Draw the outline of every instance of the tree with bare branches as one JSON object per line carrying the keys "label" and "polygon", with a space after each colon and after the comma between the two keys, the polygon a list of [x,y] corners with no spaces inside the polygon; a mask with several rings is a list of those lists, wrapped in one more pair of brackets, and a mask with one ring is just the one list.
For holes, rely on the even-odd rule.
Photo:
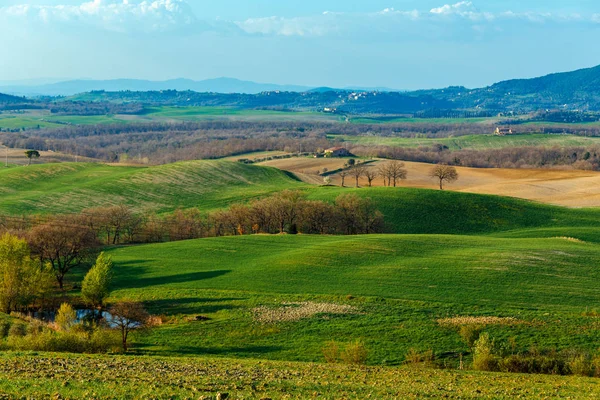
{"label": "tree with bare branches", "polygon": [[33,254],[39,259],[41,265],[50,264],[60,288],[63,289],[65,275],[73,269],[81,265],[93,257],[94,250],[98,244],[94,233],[85,223],[75,216],[64,216],[54,218],[46,223],[37,226],[31,230],[28,236],[28,241]]}
{"label": "tree with bare branches", "polygon": [[371,187],[372,187],[372,183],[380,174],[378,171],[373,168],[365,168],[365,170],[364,175],[368,182],[368,186]]}
{"label": "tree with bare branches", "polygon": [[121,331],[122,343],[123,351],[127,352],[129,334],[133,331],[145,328],[147,328],[149,324],[149,315],[141,303],[124,301],[117,303],[110,308],[111,322],[115,327]]}
{"label": "tree with bare branches", "polygon": [[388,182],[389,187],[392,183],[395,188],[399,180],[403,180],[407,179],[408,172],[405,168],[405,164],[402,162],[396,161],[392,161],[387,164]]}
{"label": "tree with bare branches", "polygon": [[355,187],[359,188],[359,179],[364,175],[366,171],[366,167],[363,165],[354,165],[349,171],[350,175],[354,177],[355,179]]}
{"label": "tree with bare branches", "polygon": [[339,175],[341,178],[342,179],[341,184],[342,187],[345,187],[345,179],[349,174],[350,173],[346,170],[342,170],[339,174]]}
{"label": "tree with bare branches", "polygon": [[458,180],[459,175],[455,167],[447,165],[437,165],[431,170],[430,175],[431,177],[439,180],[439,185],[441,191],[445,183],[450,183]]}
{"label": "tree with bare branches", "polygon": [[390,186],[390,184],[391,180],[388,166],[389,164],[388,163],[384,163],[378,167],[378,175],[382,177],[384,185],[385,187]]}

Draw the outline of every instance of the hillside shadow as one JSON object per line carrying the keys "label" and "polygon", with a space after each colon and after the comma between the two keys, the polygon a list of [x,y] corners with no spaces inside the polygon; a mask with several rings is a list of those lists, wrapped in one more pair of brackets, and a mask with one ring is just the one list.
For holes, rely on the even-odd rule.
{"label": "hillside shadow", "polygon": [[178,299],[163,299],[146,301],[145,303],[150,310],[155,310],[161,313],[172,314],[186,314],[190,315],[199,314],[208,314],[215,313],[222,310],[229,310],[239,308],[241,307],[230,304],[223,304],[228,302],[246,300],[243,298],[180,298]]}
{"label": "hillside shadow", "polygon": [[192,282],[206,280],[216,278],[232,272],[231,270],[223,270],[205,271],[179,274],[166,276],[148,277],[139,277],[139,275],[144,273],[137,268],[135,274],[118,272],[119,278],[117,282],[115,282],[115,289],[136,289],[149,287],[153,286],[174,284]]}

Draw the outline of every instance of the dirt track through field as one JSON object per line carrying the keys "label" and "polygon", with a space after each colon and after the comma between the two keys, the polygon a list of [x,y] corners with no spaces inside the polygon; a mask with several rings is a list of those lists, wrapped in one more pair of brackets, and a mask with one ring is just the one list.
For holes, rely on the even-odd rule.
{"label": "dirt track through field", "polygon": [[[462,192],[508,196],[522,198],[552,204],[574,207],[600,207],[600,172],[571,170],[529,169],[484,169],[457,167],[459,178],[457,182],[447,185],[447,189]],[[281,160],[274,160],[262,164],[293,172],[308,183],[323,184],[323,178],[317,175],[316,171],[322,171],[324,167],[333,170],[342,167],[347,160],[341,159],[324,159],[293,158]],[[436,181],[429,177],[429,172],[432,168],[432,164],[405,162],[408,173],[408,179],[400,183],[401,186],[419,188],[437,188]],[[341,185],[341,179],[337,174],[332,177],[332,184]],[[348,176],[345,182],[346,186],[354,186],[354,178]],[[375,168],[388,161],[379,161],[371,164],[370,168]],[[381,178],[377,178],[373,186],[382,186],[383,182]],[[362,186],[366,186],[367,182],[364,178],[359,181]]]}

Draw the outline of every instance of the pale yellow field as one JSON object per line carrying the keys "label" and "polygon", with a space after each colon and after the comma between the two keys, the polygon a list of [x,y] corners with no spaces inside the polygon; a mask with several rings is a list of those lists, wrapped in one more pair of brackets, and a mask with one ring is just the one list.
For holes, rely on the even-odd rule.
{"label": "pale yellow field", "polygon": [[266,151],[264,152],[256,152],[244,154],[237,155],[223,158],[223,160],[232,161],[236,161],[240,159],[246,159],[253,160],[260,159],[271,156],[278,156],[288,154],[290,154],[283,151]]}
{"label": "pale yellow field", "polygon": [[[484,169],[457,167],[460,176],[457,182],[447,185],[446,189],[455,191],[516,197],[552,204],[574,207],[600,207],[600,172],[571,170],[529,169]],[[317,171],[322,171],[324,167],[332,170],[342,167],[347,160],[343,159],[323,159],[294,158],[283,160],[275,160],[261,164],[275,167],[292,172],[307,182],[315,184],[323,184],[323,178],[317,175]],[[428,175],[433,165],[422,163],[405,162],[408,173],[408,179],[401,182],[399,186],[419,188],[437,188],[437,182]],[[341,185],[341,179],[338,174],[332,177],[332,184]],[[345,182],[346,186],[355,186],[353,177],[347,177]],[[375,168],[388,161],[377,161],[368,168]],[[382,178],[377,178],[374,182],[374,186],[383,186]],[[366,179],[362,178],[359,183],[363,186],[367,184]]]}
{"label": "pale yellow field", "polygon": [[[62,162],[96,162],[99,160],[83,157],[77,157],[58,152],[46,151],[40,151],[40,158],[32,160],[31,164],[38,164]],[[25,149],[8,149],[8,153],[5,147],[0,146],[0,166],[4,166],[8,157],[8,165],[27,165],[29,161],[25,155]]]}

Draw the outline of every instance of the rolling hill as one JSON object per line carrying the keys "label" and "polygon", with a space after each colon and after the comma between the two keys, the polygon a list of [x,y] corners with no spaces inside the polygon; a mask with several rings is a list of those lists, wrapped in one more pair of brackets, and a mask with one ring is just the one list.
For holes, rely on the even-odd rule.
{"label": "rolling hill", "polygon": [[161,213],[173,211],[178,208],[199,207],[202,212],[225,208],[236,203],[243,203],[286,189],[302,190],[311,199],[332,202],[341,194],[355,193],[359,196],[371,198],[385,217],[387,233],[422,234],[482,234],[523,229],[576,227],[589,227],[600,223],[600,215],[595,209],[571,209],[505,197],[423,189],[374,187],[362,188],[319,187],[301,182],[293,175],[275,168],[244,164],[227,161],[193,161],[150,167],[116,166],[101,164],[71,163],[36,165],[0,170],[0,212],[18,216],[23,213],[56,213],[77,212],[91,207],[121,204],[129,205],[139,210]]}
{"label": "rolling hill", "polygon": [[[448,327],[438,321],[461,317],[483,324],[485,330],[500,342],[514,336],[520,350],[535,346],[560,349],[571,348],[595,350],[600,331],[587,328],[595,321],[583,314],[588,306],[600,302],[595,282],[600,278],[596,265],[600,260],[600,245],[562,237],[503,238],[492,236],[425,235],[314,236],[300,235],[260,235],[205,239],[113,249],[109,251],[116,264],[113,298],[142,300],[153,313],[165,315],[166,324],[139,340],[146,354],[198,354],[244,358],[305,361],[322,361],[321,348],[331,339],[347,344],[359,339],[369,348],[369,364],[400,364],[410,349],[431,350],[451,365],[457,362],[458,352],[468,352],[457,333],[461,318]],[[201,324],[194,319],[199,315],[209,319]],[[498,322],[485,323],[487,317],[499,318]]]}
{"label": "rolling hill", "polygon": [[69,80],[60,82],[38,85],[0,85],[0,91],[30,96],[70,96],[81,93],[95,91],[157,91],[168,90],[225,93],[242,93],[253,94],[268,91],[289,91],[302,92],[310,89],[310,87],[295,85],[281,85],[246,81],[230,78],[218,78],[199,81],[188,79],[175,79],[163,81],[154,81],[134,79],[94,80]]}
{"label": "rolling hill", "polygon": [[200,207],[205,211],[221,208],[234,203],[244,201],[288,188],[301,188],[306,186],[278,169],[270,168],[258,168],[227,161],[200,161],[196,162],[185,162],[149,168],[78,163],[49,164],[0,170],[0,212],[18,215],[25,212],[42,213],[55,213],[76,212],[89,207],[127,204],[141,210],[160,212],[172,211],[179,207]]}
{"label": "rolling hill", "polygon": [[600,66],[569,72],[557,73],[531,79],[517,79],[500,82],[488,87],[472,89],[458,86],[448,88],[405,92],[374,89],[338,89],[323,87],[313,89],[303,86],[262,84],[227,78],[198,81],[182,79],[159,82],[130,79],[103,81],[79,80],[62,82],[39,86],[13,87],[0,87],[0,91],[23,94],[63,95],[88,94],[73,97],[69,100],[136,102],[165,105],[228,106],[243,108],[275,107],[288,109],[321,110],[325,107],[334,108],[341,113],[368,115],[394,115],[410,113],[450,110],[470,110],[480,116],[490,116],[502,112],[528,112],[555,109],[571,111],[600,111]]}
{"label": "rolling hill", "polygon": [[0,93],[0,106],[3,105],[21,103],[26,103],[31,101],[21,97],[19,97],[6,94]]}

